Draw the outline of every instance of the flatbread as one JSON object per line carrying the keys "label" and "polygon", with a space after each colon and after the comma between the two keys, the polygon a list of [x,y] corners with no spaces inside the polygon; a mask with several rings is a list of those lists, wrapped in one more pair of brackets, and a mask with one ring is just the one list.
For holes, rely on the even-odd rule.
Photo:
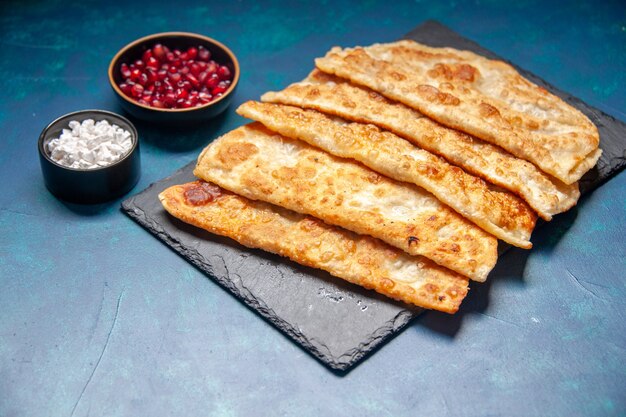
{"label": "flatbread", "polygon": [[337,75],[373,89],[388,97],[412,107],[444,125],[460,130],[502,147],[516,156],[529,161],[567,184],[575,182],[596,163],[601,153],[597,129],[586,116],[560,99],[522,77],[513,67],[503,62],[488,59],[468,51],[461,51],[451,48],[433,48],[407,40],[384,44],[376,44],[363,48],[332,48],[325,57],[316,59],[316,66],[325,72]]}
{"label": "flatbread", "polygon": [[444,205],[430,194],[416,186],[391,180],[357,163],[338,158],[304,143],[273,133],[257,122],[231,131],[208,145],[200,155],[194,173],[198,177],[250,199],[265,201],[300,213],[312,215],[324,221],[358,233],[378,238],[413,255],[421,255],[474,280],[484,281],[497,260],[497,240]]}
{"label": "flatbread", "polygon": [[443,157],[451,163],[494,184],[498,185],[520,196],[545,220],[551,220],[552,216],[566,211],[575,205],[580,195],[578,183],[568,185],[538,169],[535,165],[517,157],[498,147],[458,131],[443,126],[402,103],[389,100],[370,89],[352,84],[344,79],[315,70],[304,80],[293,84],[280,92],[268,92],[261,97],[263,101],[297,106],[313,109],[354,121],[373,124],[393,132],[420,147]]}
{"label": "flatbread", "polygon": [[481,179],[466,173],[462,169],[453,166],[429,152],[419,148],[390,132],[382,131],[372,124],[351,123],[315,111],[292,106],[248,101],[236,109],[240,115],[262,123],[271,130],[293,139],[299,139],[339,157],[355,159],[375,171],[394,179],[412,183],[422,187],[463,216],[493,235],[515,246],[526,248],[533,247],[529,239],[536,221],[536,215],[522,199],[498,187],[490,186]]}
{"label": "flatbread", "polygon": [[337,227],[328,225],[316,218],[296,213],[259,201],[253,201],[229,192],[213,184],[200,181],[170,187],[158,195],[165,209],[176,218],[215,234],[229,237],[248,247],[262,249],[291,259],[300,264],[324,270],[335,276],[398,300],[426,308],[452,313],[457,311],[461,302],[468,292],[468,279],[421,257],[412,256],[377,239],[356,234]]}

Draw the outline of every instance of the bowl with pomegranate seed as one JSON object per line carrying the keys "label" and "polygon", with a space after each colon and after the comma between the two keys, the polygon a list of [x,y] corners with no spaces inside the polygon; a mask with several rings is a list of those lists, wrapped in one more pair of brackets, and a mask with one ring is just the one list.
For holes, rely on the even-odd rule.
{"label": "bowl with pomegranate seed", "polygon": [[109,66],[108,74],[110,83],[122,106],[127,112],[139,119],[166,124],[198,122],[205,121],[223,112],[230,104],[239,79],[240,71],[236,56],[224,44],[203,35],[184,32],[167,32],[147,36],[134,41],[122,48],[114,57]]}

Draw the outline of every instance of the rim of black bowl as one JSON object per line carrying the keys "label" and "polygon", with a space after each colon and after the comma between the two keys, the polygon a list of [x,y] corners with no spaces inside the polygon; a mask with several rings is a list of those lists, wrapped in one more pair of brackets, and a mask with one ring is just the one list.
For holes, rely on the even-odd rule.
{"label": "rim of black bowl", "polygon": [[[224,44],[208,36],[190,32],[181,32],[175,31],[173,32],[165,32],[144,36],[122,47],[115,55],[109,64],[108,73],[109,82],[116,93],[127,102],[133,105],[157,112],[172,113],[180,113],[191,112],[209,107],[223,100],[233,92],[239,80],[240,74],[240,67],[237,59],[234,53]],[[175,37],[188,37],[202,40],[216,45],[224,51],[229,57],[233,63],[234,71],[233,81],[226,92],[222,96],[215,100],[200,106],[180,109],[176,109],[158,108],[142,104],[129,98],[126,94],[123,93],[115,81],[113,72],[117,62],[121,56],[128,50],[138,45],[161,38],[173,38]]]}
{"label": "rim of black bowl", "polygon": [[[136,150],[139,140],[138,133],[134,125],[126,118],[116,113],[109,111],[97,109],[87,109],[68,113],[56,118],[43,129],[38,140],[38,148],[41,155],[43,155],[46,160],[57,166],[68,170],[80,172],[94,172],[108,169],[117,165],[131,156]],[[69,121],[73,121],[70,118],[77,115],[82,115],[86,113],[94,113],[103,115],[112,118],[113,120],[107,119],[107,121],[112,122],[116,119],[120,120],[126,123],[131,128],[132,145],[130,149],[123,157],[108,165],[101,167],[88,169],[82,168],[74,168],[63,165],[53,160],[44,147],[44,143],[46,135],[53,125],[65,119],[69,119],[64,128],[69,128]],[[127,130],[118,123],[114,123],[125,130]]]}

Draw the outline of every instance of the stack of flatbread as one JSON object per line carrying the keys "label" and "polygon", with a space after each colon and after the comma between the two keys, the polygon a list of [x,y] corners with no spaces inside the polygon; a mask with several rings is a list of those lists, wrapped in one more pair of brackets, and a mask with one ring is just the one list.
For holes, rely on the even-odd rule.
{"label": "stack of flatbread", "polygon": [[497,261],[498,239],[520,248],[532,248],[530,238],[538,216],[547,221],[575,205],[579,197],[577,180],[595,164],[600,155],[598,130],[582,113],[521,76],[512,66],[465,51],[429,47],[409,40],[349,49],[333,48],[323,57],[315,60],[316,68],[307,78],[280,91],[265,93],[260,102],[248,101],[236,111],[254,122],[229,132],[208,145],[200,154],[194,173],[200,180],[168,188],[158,196],[166,210],[181,220],[237,241],[246,246],[264,249],[405,302],[450,313],[457,311],[468,290],[469,280],[484,281]]}

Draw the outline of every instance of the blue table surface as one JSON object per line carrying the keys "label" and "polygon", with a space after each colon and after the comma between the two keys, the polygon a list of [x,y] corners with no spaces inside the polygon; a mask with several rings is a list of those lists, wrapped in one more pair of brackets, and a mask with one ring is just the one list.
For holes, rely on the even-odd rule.
{"label": "blue table surface", "polygon": [[37,135],[51,120],[67,112],[91,107],[121,112],[105,76],[110,59],[119,48],[142,35],[180,29],[207,34],[229,45],[238,56],[244,73],[233,104],[222,119],[204,127],[165,132],[146,123],[136,122],[141,138],[142,175],[134,194],[193,160],[208,141],[246,122],[233,112],[239,103],[303,78],[313,66],[313,59],[334,45],[350,46],[395,40],[426,19],[434,19],[622,121],[626,120],[626,5],[619,1],[545,2],[541,1],[367,1],[360,2],[144,1],[131,2],[7,1],[0,2],[0,409],[0,416],[327,416],[544,416],[626,415],[626,377],[625,284],[626,174],[622,173],[581,201],[578,206],[535,232],[532,251],[512,250],[505,254],[485,285],[474,285],[459,315],[426,312],[395,338],[346,375],[334,374],[122,213],[119,200],[96,206],[69,205],[54,198],[43,185],[36,147]]}

